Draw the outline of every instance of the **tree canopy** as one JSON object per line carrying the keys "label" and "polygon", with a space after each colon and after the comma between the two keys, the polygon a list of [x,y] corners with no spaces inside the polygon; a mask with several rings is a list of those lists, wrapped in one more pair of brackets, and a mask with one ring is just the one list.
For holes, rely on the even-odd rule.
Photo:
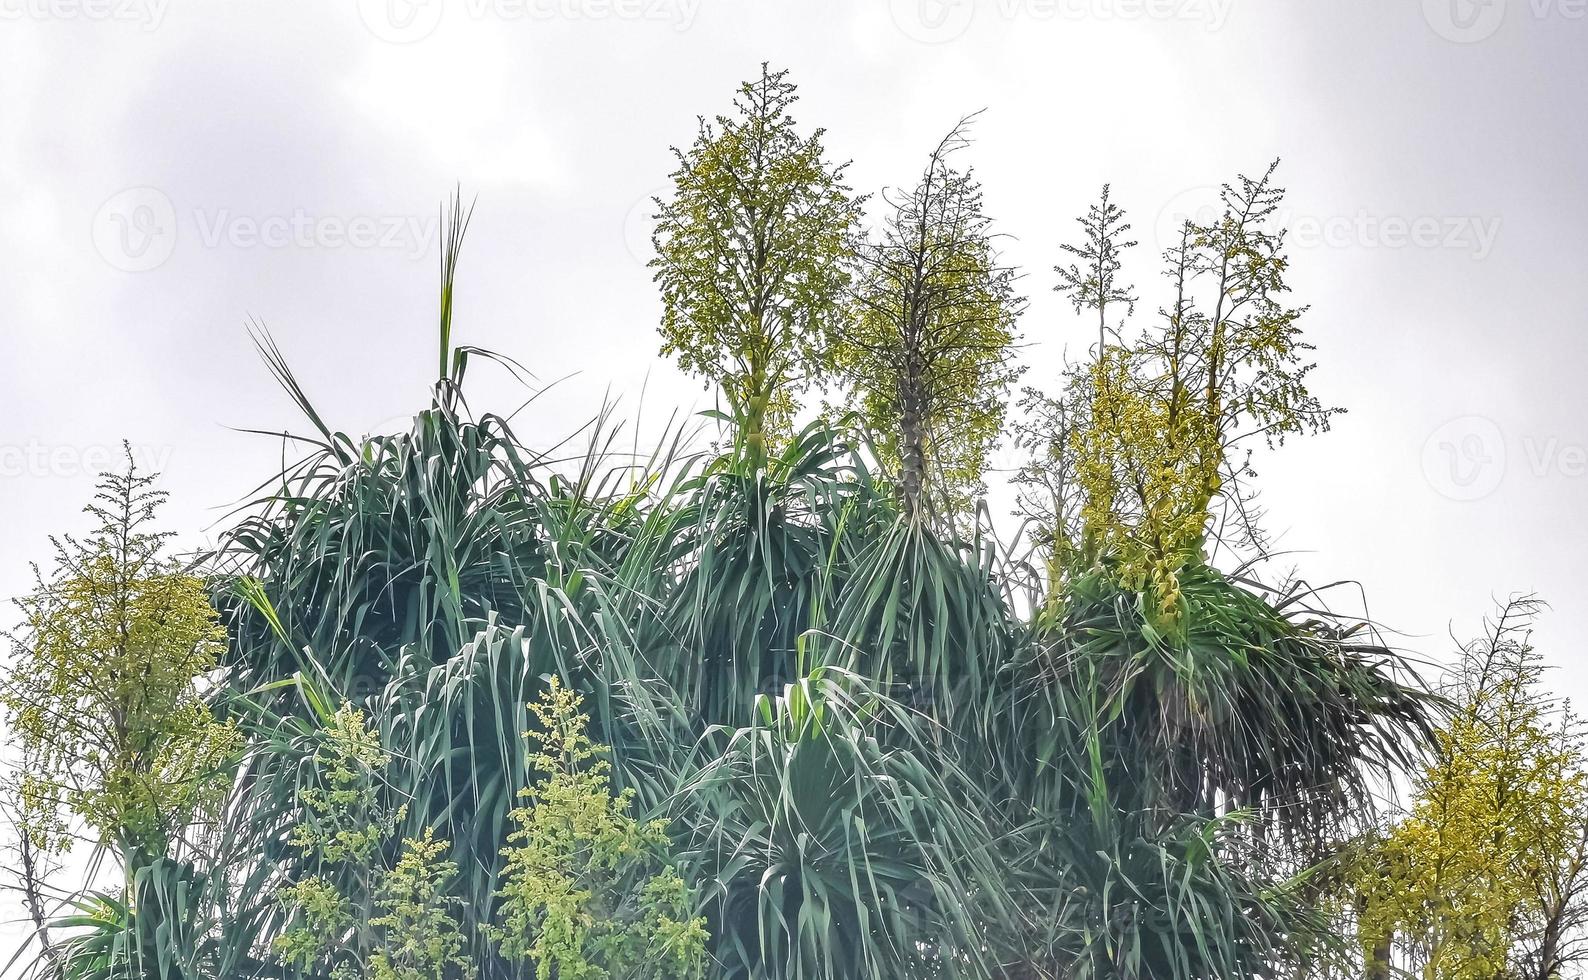
{"label": "tree canopy", "polygon": [[[938,144],[909,189],[877,195],[881,226],[859,235],[860,207],[815,130],[793,124],[794,85],[766,67],[684,152],[656,221],[663,349],[724,392],[720,442],[702,447],[671,431],[652,454],[619,453],[605,415],[570,460],[464,396],[470,360],[519,371],[511,358],[454,342],[456,279],[468,210],[455,198],[442,237],[436,385],[400,431],[351,437],[323,416],[268,333],[255,335],[262,357],[306,422],[210,551],[176,562],[152,522],[160,496],[146,475],[109,475],[90,512],[100,529],[58,542],[56,567],[26,600],[2,699],[34,768],[23,786],[23,872],[36,931],[28,975],[76,980],[280,978],[406,980],[1180,980],[1376,976],[1407,966],[1431,976],[1554,977],[1582,953],[1585,788],[1577,725],[1540,699],[1538,660],[1510,620],[1465,653],[1454,687],[1431,689],[1365,618],[1330,611],[1329,593],[1273,571],[1252,497],[1254,446],[1325,428],[1333,413],[1308,391],[1311,346],[1292,301],[1274,168],[1226,186],[1218,217],[1185,225],[1165,256],[1167,299],[1138,326],[1127,215],[1107,187],[1053,270],[1091,348],[1046,390],[1027,388],[1018,427],[1006,417],[1024,305],[970,166],[965,121]],[[1011,429],[1031,455],[1020,475],[1027,523],[1000,536],[980,491],[993,445]],[[48,912],[39,861],[81,838],[114,865]],[[796,412],[795,395],[814,384],[847,410]],[[1411,779],[1410,807],[1384,806],[1384,789]]]}
{"label": "tree canopy", "polygon": [[905,509],[909,514],[961,512],[979,490],[989,451],[1001,435],[1008,389],[1020,372],[1014,362],[1015,325],[1024,302],[1014,291],[1017,270],[1000,263],[980,186],[972,171],[954,169],[953,156],[969,145],[967,118],[937,145],[914,188],[884,198],[888,208],[881,234],[859,247],[859,272],[852,318],[836,332],[832,361],[857,389],[865,422],[878,438],[879,461],[896,475]]}
{"label": "tree canopy", "polygon": [[79,820],[100,843],[116,848],[129,872],[163,854],[189,829],[212,820],[225,790],[223,768],[240,743],[236,728],[216,718],[204,696],[205,675],[216,666],[226,639],[204,580],[165,554],[171,534],[153,526],[166,495],[153,487],[154,476],[137,472],[129,452],[126,472],[105,474],[86,513],[98,523],[89,538],[53,538],[55,557],[49,573],[38,572],[35,590],[18,601],[25,622],[13,639],[14,658],[0,690],[0,702],[23,754],[22,821],[35,846],[54,851],[70,845],[69,819]]}
{"label": "tree canopy", "polygon": [[1463,647],[1445,689],[1454,709],[1438,733],[1438,753],[1432,765],[1416,774],[1409,810],[1380,837],[1370,838],[1352,885],[1360,911],[1360,936],[1367,956],[1387,969],[1396,955],[1418,976],[1446,978],[1523,977],[1547,980],[1588,957],[1580,930],[1588,910],[1588,760],[1579,723],[1543,686],[1543,667],[1528,638],[1538,603],[1521,598],[1508,603],[1485,636]]}
{"label": "tree canopy", "polygon": [[820,127],[803,134],[790,113],[799,96],[786,70],[773,72],[764,63],[759,78],[741,84],[730,114],[700,120],[697,138],[687,150],[677,149],[672,198],[657,201],[654,265],[663,300],[662,353],[672,355],[683,369],[715,382],[740,420],[753,453],[764,458],[764,438],[789,436],[797,392],[822,363],[825,338],[838,320],[849,281],[848,248],[862,205],[843,181],[847,166],[828,161]]}

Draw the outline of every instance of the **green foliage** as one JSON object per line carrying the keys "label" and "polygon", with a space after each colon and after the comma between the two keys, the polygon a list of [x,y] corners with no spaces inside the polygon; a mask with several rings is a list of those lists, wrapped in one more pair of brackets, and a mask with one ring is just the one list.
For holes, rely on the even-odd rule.
{"label": "green foliage", "polygon": [[654,265],[663,300],[663,353],[673,355],[683,369],[718,384],[741,423],[753,460],[765,459],[764,437],[787,438],[796,392],[820,364],[825,337],[838,323],[849,278],[846,250],[861,207],[843,181],[846,166],[827,162],[820,128],[802,136],[790,112],[798,97],[786,71],[770,72],[763,63],[760,78],[741,84],[732,114],[700,121],[699,133],[688,151],[675,150],[674,197],[657,203]]}
{"label": "green foliage", "polygon": [[206,584],[164,553],[170,535],[152,528],[164,494],[153,488],[154,476],[136,473],[130,457],[126,473],[103,475],[88,513],[100,523],[89,539],[54,538],[55,562],[49,577],[39,574],[35,591],[18,601],[25,618],[22,634],[14,638],[15,659],[0,693],[10,730],[19,741],[26,767],[22,788],[24,821],[39,847],[58,850],[70,846],[70,819],[82,820],[100,842],[114,846],[129,877],[143,864],[165,855],[172,842],[195,822],[210,820],[227,787],[224,768],[241,743],[234,725],[216,718],[199,694],[203,676],[214,667],[226,636],[208,599]]}
{"label": "green foliage", "polygon": [[[1033,453],[1012,478],[1018,488],[1017,511],[1035,525],[1034,541],[1045,553],[1050,604],[1060,594],[1066,577],[1081,564],[1077,548],[1082,535],[1082,513],[1092,489],[1081,482],[1082,467],[1075,446],[1090,428],[1092,403],[1081,370],[1072,364],[1065,371],[1062,391],[1053,396],[1035,387],[1023,388],[1020,406],[1023,416],[1013,424],[1016,445]],[[1078,221],[1084,234],[1081,244],[1064,243],[1060,249],[1074,260],[1054,268],[1060,281],[1054,290],[1068,296],[1078,314],[1095,309],[1099,337],[1094,356],[1104,357],[1110,330],[1110,307],[1123,306],[1127,318],[1134,309],[1136,295],[1121,279],[1124,252],[1137,244],[1125,238],[1131,227],[1124,219],[1124,211],[1110,200],[1110,186],[1104,185],[1100,198]]]}
{"label": "green foliage", "polygon": [[1267,831],[1321,844],[1348,819],[1371,809],[1374,783],[1416,762],[1433,700],[1414,686],[1415,674],[1398,675],[1398,660],[1359,624],[1337,623],[1314,613],[1314,593],[1301,587],[1266,595],[1201,563],[1181,570],[1185,615],[1180,630],[1162,631],[1148,598],[1119,587],[1107,573],[1083,577],[1072,584],[1068,613],[1053,647],[1065,656],[1069,691],[1081,692],[1086,707],[1064,712],[1081,718],[1088,737],[1098,737],[1109,769],[1127,780],[1135,806],[1174,813],[1222,814],[1244,809],[1262,815]]}
{"label": "green foliage", "polygon": [[316,877],[303,880],[283,889],[280,898],[291,910],[298,923],[280,936],[275,943],[275,950],[286,964],[305,970],[313,969],[330,951],[335,950],[354,925],[354,911],[351,902],[327,879]]}
{"label": "green foliage", "polygon": [[1079,978],[1280,978],[1294,975],[1289,968],[1321,940],[1322,922],[1302,904],[1294,882],[1267,883],[1251,870],[1257,855],[1250,846],[1246,814],[1220,818],[1179,817],[1167,827],[1155,827],[1141,814],[1106,814],[1095,820],[1083,820],[1052,831],[1054,844],[1065,849],[1065,871],[1058,880],[1039,885],[1059,921],[1078,923],[1080,928],[1058,931],[1047,950],[1047,975]]}
{"label": "green foliage", "polygon": [[725,740],[703,745],[700,769],[682,785],[677,805],[690,823],[692,844],[707,856],[717,885],[713,928],[722,975],[731,978],[819,978],[988,977],[996,971],[995,941],[1012,931],[1017,913],[991,849],[990,803],[954,759],[944,731],[858,677],[834,668],[819,668],[775,696],[758,697],[754,723],[720,733]]}
{"label": "green foliage", "polygon": [[1431,699],[1396,679],[1397,659],[1352,628],[1315,617],[1307,591],[1267,595],[1200,565],[1183,573],[1186,610],[1183,630],[1161,631],[1150,597],[1123,589],[1108,574],[1079,575],[1067,583],[1062,617],[1044,624],[1034,644],[1020,648],[996,678],[981,726],[988,791],[1004,801],[1015,855],[1010,866],[1050,918],[1022,946],[1058,976],[1123,977],[1269,976],[1281,964],[1292,966],[1328,944],[1325,917],[1309,907],[1305,877],[1341,834],[1371,813],[1376,784],[1415,761]]}
{"label": "green foliage", "polygon": [[670,843],[664,821],[641,822],[632,816],[633,790],[612,794],[605,747],[593,743],[586,734],[589,718],[580,711],[580,697],[553,678],[542,700],[530,706],[541,727],[525,734],[541,746],[531,759],[541,778],[521,793],[530,802],[512,814],[518,828],[509,836],[508,862],[500,897],[500,927],[494,931],[507,958],[534,962],[536,976],[564,980],[688,980],[702,976],[706,935],[703,919],[694,915],[695,899],[669,858]]}
{"label": "green foliage", "polygon": [[[547,496],[530,473],[534,454],[519,444],[502,417],[466,418],[451,388],[443,384],[430,408],[416,415],[408,432],[360,440],[325,427],[268,339],[260,340],[261,351],[317,429],[302,441],[313,450],[268,482],[280,491],[262,497],[228,532],[222,547],[228,572],[259,582],[254,602],[227,590],[218,597],[235,639],[225,661],[245,689],[302,673],[343,692],[379,690],[406,656],[416,671],[443,661],[471,640],[493,611],[517,623],[530,619],[537,574],[549,559],[535,533],[540,523],[535,510]],[[261,605],[272,610],[274,621],[260,612]]]}
{"label": "green foliage", "polygon": [[275,949],[285,962],[306,971],[329,965],[333,972],[359,974],[373,945],[374,924],[371,918],[371,898],[381,867],[381,848],[403,815],[381,807],[379,781],[390,760],[363,713],[344,702],[318,736],[309,781],[297,789],[298,812],[287,841],[314,871],[283,888],[279,896],[292,924],[276,940]]}
{"label": "green foliage", "polygon": [[1222,189],[1221,214],[1207,226],[1187,222],[1164,258],[1172,295],[1160,311],[1159,322],[1133,339],[1120,338],[1111,310],[1134,311],[1135,295],[1119,278],[1129,227],[1107,188],[1082,221],[1083,243],[1065,248],[1080,261],[1059,269],[1059,291],[1069,296],[1078,312],[1096,311],[1099,341],[1091,365],[1070,377],[1068,390],[1056,399],[1030,394],[1027,406],[1039,418],[1063,417],[1068,423],[1062,446],[1028,428],[1023,440],[1041,453],[1026,469],[1026,482],[1056,488],[1051,500],[1036,501],[1054,556],[1066,565],[1090,568],[1106,564],[1127,588],[1152,592],[1164,623],[1171,626],[1181,613],[1178,570],[1200,561],[1215,502],[1222,501],[1230,510],[1222,524],[1231,543],[1263,546],[1261,533],[1245,506],[1240,483],[1252,474],[1250,439],[1276,444],[1290,434],[1327,428],[1332,414],[1305,387],[1311,368],[1298,322],[1305,309],[1285,306],[1287,259],[1282,232],[1267,227],[1285,193],[1273,181],[1275,164],[1258,179],[1243,177]]}
{"label": "green foliage", "polygon": [[[235,687],[255,692],[262,709],[259,755],[250,757],[236,827],[251,827],[257,847],[268,847],[272,823],[299,807],[299,768],[284,765],[329,717],[342,693],[361,700],[391,753],[391,799],[408,802],[405,837],[431,827],[453,846],[470,956],[483,966],[494,956],[481,931],[497,890],[516,792],[531,779],[521,732],[531,726],[525,704],[537,696],[546,674],[587,677],[599,687],[591,706],[600,727],[616,723],[615,687],[659,695],[639,710],[638,725],[672,728],[665,691],[641,670],[640,653],[664,641],[657,618],[676,518],[650,515],[632,468],[602,469],[607,430],[593,431],[585,471],[553,474],[499,416],[466,417],[452,389],[444,385],[407,432],[360,441],[319,427],[314,453],[270,482],[280,487],[243,518],[225,541],[225,565],[259,583],[256,589],[223,591],[235,639],[227,657]],[[613,762],[631,773],[669,739],[619,739]],[[302,876],[317,873],[295,849],[282,855]],[[324,686],[326,708],[293,694]],[[634,545],[654,521],[659,536]],[[287,390],[304,395],[284,372]],[[303,397],[305,415],[320,418]]]}
{"label": "green foliage", "polygon": [[1438,754],[1433,764],[1417,775],[1410,809],[1356,864],[1348,886],[1359,902],[1359,936],[1367,958],[1381,945],[1402,955],[1407,965],[1423,975],[1462,980],[1500,976],[1556,976],[1566,964],[1572,924],[1579,922],[1588,902],[1582,867],[1583,841],[1588,838],[1588,760],[1578,722],[1552,702],[1541,685],[1543,668],[1527,637],[1535,604],[1523,599],[1510,603],[1486,637],[1464,648],[1448,690],[1455,709],[1437,734]]}
{"label": "green foliage", "polygon": [[1013,290],[1017,272],[1000,262],[980,186],[971,171],[952,167],[952,155],[968,145],[966,119],[935,148],[915,188],[886,200],[889,210],[879,237],[860,247],[861,272],[855,288],[852,315],[836,333],[830,353],[835,366],[858,390],[865,422],[877,436],[879,461],[896,478],[907,513],[963,514],[970,499],[983,490],[981,481],[989,452],[1001,434],[1007,391],[1021,371],[1014,363],[1015,324],[1024,302]]}
{"label": "green foliage", "polygon": [[472,978],[476,971],[464,954],[464,943],[451,907],[456,903],[447,893],[447,887],[457,874],[457,866],[441,857],[446,847],[427,827],[423,837],[404,841],[402,856],[380,884],[375,907],[384,913],[370,922],[372,926],[383,931],[385,942],[371,958],[371,980],[434,980],[448,976]]}
{"label": "green foliage", "polygon": [[302,821],[293,828],[290,844],[329,864],[369,865],[386,837],[390,835],[404,811],[387,811],[379,805],[379,779],[391,760],[380,744],[378,734],[368,726],[364,713],[345,701],[323,733],[323,743],[314,756],[317,784],[302,786],[298,795],[303,808]]}
{"label": "green foliage", "polygon": [[[260,349],[309,422],[308,455],[264,482],[213,556],[213,587],[230,632],[197,710],[224,711],[241,746],[237,776],[212,792],[220,817],[207,847],[142,867],[126,892],[89,901],[59,948],[71,976],[104,978],[153,965],[162,977],[601,978],[726,977],[745,980],[1293,977],[1327,951],[1316,864],[1372,820],[1373,789],[1419,758],[1432,702],[1364,626],[1321,614],[1310,590],[1264,586],[1250,567],[1221,572],[1206,555],[1209,508],[1244,499],[1231,488],[1237,439],[1310,424],[1293,311],[1277,304],[1284,263],[1278,240],[1237,220],[1190,230],[1175,266],[1222,296],[1205,315],[1177,304],[1178,326],[1118,344],[1114,312],[1135,298],[1121,278],[1124,218],[1105,200],[1061,276],[1082,309],[1098,309],[1101,355],[1026,442],[1045,453],[1027,487],[1051,500],[1045,570],[965,513],[1013,379],[1014,272],[1000,264],[974,178],[948,165],[963,133],[946,140],[847,283],[839,266],[854,206],[813,138],[786,121],[792,86],[770,72],[680,160],[679,192],[659,234],[663,288],[686,367],[721,381],[747,428],[778,428],[773,445],[694,453],[672,432],[650,458],[637,458],[604,414],[572,452],[532,452],[505,417],[471,412],[461,393],[468,348],[452,344],[452,288],[464,214],[457,206],[443,256],[442,379],[407,431],[355,439],[321,418],[267,337]],[[861,414],[779,429],[822,344],[864,396]],[[759,269],[772,301],[750,319],[738,276]],[[1270,191],[1262,181],[1232,191],[1232,207],[1262,219]],[[803,224],[797,234],[763,205],[785,192]],[[1190,390],[1214,360],[1235,387]],[[1564,895],[1571,882],[1538,874],[1531,886]],[[757,145],[785,162],[758,172]]]}
{"label": "green foliage", "polygon": [[76,980],[130,980],[135,977],[162,980],[195,980],[256,974],[262,965],[251,957],[256,924],[234,914],[225,897],[238,883],[222,866],[203,871],[198,863],[158,858],[138,868],[121,893],[90,891],[70,899],[71,912],[53,921],[59,939],[55,951],[60,971],[55,973],[54,960],[33,965],[27,975],[62,976]]}
{"label": "green foliage", "polygon": [[373,980],[434,980],[451,976],[473,978],[474,966],[463,954],[464,940],[454,913],[457,902],[446,891],[457,875],[457,865],[441,857],[446,847],[427,826],[420,837],[403,840],[400,857],[389,867],[385,861],[385,846],[406,814],[406,807],[391,809],[381,806],[381,782],[391,760],[361,711],[344,702],[317,736],[318,746],[312,757],[313,778],[297,790],[300,809],[287,841],[316,871],[282,888],[278,897],[288,914],[288,927],[277,937],[273,948],[284,963],[301,971],[328,970],[331,977],[369,977]]}

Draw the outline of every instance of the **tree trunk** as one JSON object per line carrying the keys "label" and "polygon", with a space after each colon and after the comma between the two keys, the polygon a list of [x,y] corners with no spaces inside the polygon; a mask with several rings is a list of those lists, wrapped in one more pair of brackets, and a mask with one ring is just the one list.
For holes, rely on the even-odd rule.
{"label": "tree trunk", "polygon": [[23,897],[25,906],[44,957],[49,966],[47,977],[58,977],[62,975],[62,967],[57,950],[50,934],[47,916],[44,909],[42,893],[42,875],[35,859],[35,852],[26,828],[21,828],[18,847],[22,868]]}
{"label": "tree trunk", "polygon": [[1390,980],[1391,974],[1391,965],[1392,935],[1385,935],[1372,949],[1368,955],[1365,972],[1365,980]]}
{"label": "tree trunk", "polygon": [[1557,909],[1552,909],[1547,918],[1546,925],[1541,938],[1538,956],[1538,971],[1537,980],[1551,980],[1559,974],[1558,961],[1560,950],[1561,932],[1560,928],[1561,918]]}
{"label": "tree trunk", "polygon": [[921,370],[918,356],[912,353],[906,356],[906,367],[901,386],[901,440],[900,444],[901,492],[906,516],[913,519],[921,513],[926,463],[924,401],[921,391]]}
{"label": "tree trunk", "polygon": [[752,469],[759,470],[764,467],[767,459],[767,450],[765,429],[767,412],[772,395],[769,373],[765,365],[765,357],[759,354],[752,354],[749,373],[743,384],[742,402],[735,407],[742,430],[743,443]]}

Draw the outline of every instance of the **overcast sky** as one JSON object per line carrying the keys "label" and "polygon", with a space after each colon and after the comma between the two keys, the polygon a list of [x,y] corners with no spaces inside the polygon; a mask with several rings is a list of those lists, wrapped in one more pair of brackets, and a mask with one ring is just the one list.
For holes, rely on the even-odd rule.
{"label": "overcast sky", "polygon": [[[609,391],[632,414],[648,378],[647,413],[706,407],[709,396],[657,356],[658,299],[647,272],[647,201],[672,169],[668,147],[691,139],[696,114],[725,111],[734,86],[766,61],[793,70],[802,124],[823,126],[859,190],[910,182],[930,148],[962,114],[985,107],[970,154],[1012,261],[1025,267],[1027,383],[1050,384],[1064,348],[1083,350],[1091,332],[1051,290],[1058,244],[1106,180],[1142,241],[1129,268],[1149,312],[1163,299],[1154,261],[1162,226],[1205,204],[1212,186],[1281,156],[1295,288],[1319,362],[1313,392],[1350,410],[1329,434],[1294,442],[1261,469],[1268,524],[1308,579],[1360,581],[1372,610],[1417,655],[1446,656],[1449,629],[1469,635],[1498,596],[1535,591],[1552,604],[1537,633],[1562,692],[1588,693],[1574,635],[1588,613],[1588,398],[1583,389],[1588,249],[1588,0],[460,0],[0,0],[0,595],[25,588],[28,562],[48,557],[47,533],[83,528],[78,511],[121,438],[164,476],[170,525],[192,544],[212,539],[225,507],[273,470],[279,446],[228,428],[297,426],[293,411],[251,348],[246,323],[268,324],[324,416],[352,433],[382,429],[422,404],[434,361],[437,205],[457,182],[480,202],[461,263],[456,338],[516,356],[546,381],[573,374],[520,422],[530,441],[558,439],[589,418]],[[487,382],[473,402],[512,408],[513,391]]]}

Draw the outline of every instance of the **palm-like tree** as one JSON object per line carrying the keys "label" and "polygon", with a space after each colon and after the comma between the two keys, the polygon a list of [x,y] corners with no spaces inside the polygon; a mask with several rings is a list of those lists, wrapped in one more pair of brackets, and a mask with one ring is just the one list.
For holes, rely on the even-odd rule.
{"label": "palm-like tree", "polygon": [[465,214],[456,208],[443,257],[442,378],[407,432],[356,439],[324,422],[267,336],[261,352],[311,424],[305,457],[266,483],[214,555],[216,593],[232,638],[214,701],[249,734],[219,838],[192,860],[147,868],[132,901],[107,896],[86,907],[64,952],[73,976],[233,977],[286,975],[269,945],[287,923],[276,896],[310,871],[288,841],[318,730],[344,700],[368,712],[391,759],[379,790],[411,836],[428,827],[450,842],[471,960],[486,978],[525,975],[496,954],[488,935],[516,796],[535,777],[521,734],[535,724],[526,708],[553,675],[584,694],[598,737],[612,747],[614,780],[668,825],[711,928],[711,976],[773,980],[1029,977],[1190,978],[1275,975],[1317,939],[1294,877],[1347,815],[1367,805],[1374,775],[1394,770],[1420,745],[1430,707],[1388,652],[1242,577],[1199,566],[1181,572],[1186,628],[1159,633],[1144,599],[1096,577],[1075,577],[1061,602],[1030,601],[1011,583],[1033,581],[989,540],[960,540],[907,520],[843,425],[812,424],[769,461],[738,451],[691,455],[676,437],[646,461],[615,455],[609,422],[598,420],[574,466],[526,448],[505,417],[472,414],[462,392],[470,348],[452,348],[450,304]]}

